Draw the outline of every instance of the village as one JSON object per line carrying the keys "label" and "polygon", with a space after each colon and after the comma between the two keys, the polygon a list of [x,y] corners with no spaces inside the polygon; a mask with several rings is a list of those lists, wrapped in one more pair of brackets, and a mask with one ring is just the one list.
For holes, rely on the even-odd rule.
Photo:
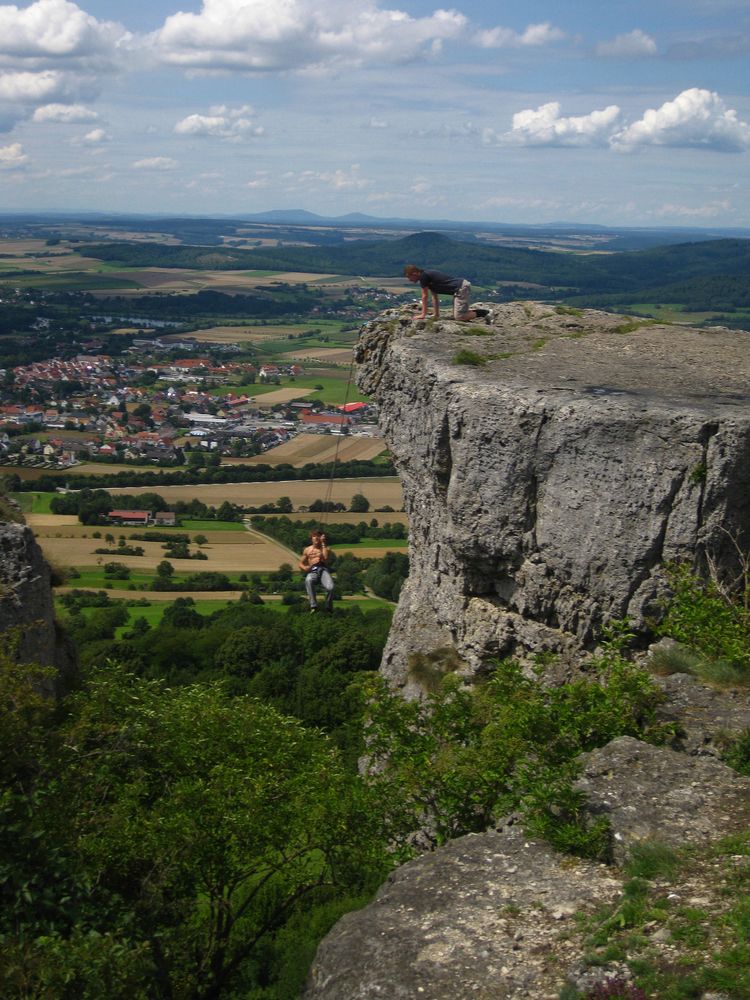
{"label": "village", "polygon": [[[377,435],[377,408],[361,401],[331,407],[318,398],[306,400],[310,390],[301,386],[295,400],[294,381],[306,373],[300,363],[253,363],[204,357],[149,358],[155,341],[135,341],[129,355],[81,354],[69,359],[55,358],[18,366],[0,373],[0,465],[55,470],[69,469],[86,462],[166,466],[219,464],[223,458],[244,458],[261,454],[301,433]],[[246,390],[254,385],[274,386],[286,386],[279,394],[254,395]],[[245,388],[232,391],[230,384]]]}

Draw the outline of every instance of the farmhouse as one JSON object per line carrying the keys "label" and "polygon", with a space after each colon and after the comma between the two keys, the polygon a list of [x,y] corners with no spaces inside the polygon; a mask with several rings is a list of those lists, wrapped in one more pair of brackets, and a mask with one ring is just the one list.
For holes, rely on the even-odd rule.
{"label": "farmhouse", "polygon": [[110,522],[114,524],[132,526],[148,526],[151,516],[148,511],[130,510],[112,510],[107,515]]}

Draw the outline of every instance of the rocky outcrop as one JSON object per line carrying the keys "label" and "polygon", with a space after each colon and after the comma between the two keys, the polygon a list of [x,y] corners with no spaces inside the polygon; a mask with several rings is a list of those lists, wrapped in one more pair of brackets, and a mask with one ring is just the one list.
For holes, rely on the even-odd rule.
{"label": "rocky outcrop", "polygon": [[648,745],[630,737],[620,737],[606,746],[582,756],[583,772],[574,787],[585,795],[587,812],[593,817],[606,817],[612,834],[613,859],[620,862],[626,859],[633,845],[642,841],[653,840],[676,847],[705,843],[747,828],[750,817],[750,778],[741,776],[717,760],[707,757],[696,758],[665,748]]}
{"label": "rocky outcrop", "polygon": [[588,911],[615,899],[621,884],[604,865],[558,856],[547,845],[526,838],[514,825],[500,831],[463,837],[398,869],[379,892],[374,902],[363,910],[345,916],[323,942],[313,964],[305,1000],[411,1000],[422,995],[433,1000],[497,1000],[511,997],[558,998],[561,963],[571,963],[578,955],[574,942],[560,940],[561,924],[579,910]]}
{"label": "rocky outcrop", "polygon": [[[579,314],[531,303],[494,307],[486,323],[417,322],[394,310],[363,329],[358,348],[359,382],[381,405],[381,425],[402,479],[410,524],[410,574],[396,613],[381,670],[410,697],[444,671],[457,669],[471,677],[493,656],[555,649],[577,660],[606,620],[627,616],[646,641],[665,586],[660,567],[668,560],[685,560],[729,578],[738,572],[737,552],[750,549],[750,396],[750,334],[646,324],[588,311]],[[625,880],[621,864],[637,844],[702,849],[729,834],[746,830],[750,813],[750,782],[716,759],[724,740],[750,726],[748,693],[715,691],[684,674],[658,679],[666,697],[660,711],[679,733],[671,750],[623,737],[583,756],[577,787],[590,822],[605,820],[611,835],[612,867],[562,856],[507,821],[496,830],[459,839],[396,870],[369,906],[340,920],[317,951],[304,1000],[405,1000],[424,995],[432,1000],[556,998],[567,983],[584,992],[611,977],[623,981],[631,975],[627,962],[583,958],[588,946],[580,922],[571,918],[619,899]],[[667,902],[704,905],[714,887],[694,866]],[[651,920],[647,945],[668,964],[680,960],[669,948],[670,929]],[[721,911],[725,886],[717,883],[716,912]]]}
{"label": "rocky outcrop", "polygon": [[381,669],[393,683],[418,691],[409,669],[427,655],[438,670],[442,659],[472,674],[490,657],[527,651],[579,649],[590,644],[602,622],[627,615],[644,637],[664,589],[660,568],[667,560],[712,561],[720,574],[736,573],[737,548],[750,548],[750,333],[651,324],[587,310],[579,313],[530,302],[493,307],[487,321],[462,325],[449,320],[414,322],[398,310],[386,313],[363,329],[358,346],[359,385],[380,403],[382,429],[401,476],[410,524],[410,577],[402,593]]}
{"label": "rocky outcrop", "polygon": [[[624,878],[620,869],[561,855],[508,824],[495,831],[461,838],[396,870],[369,907],[343,917],[321,944],[311,970],[303,1000],[410,1000],[421,995],[434,1000],[522,1000],[557,1000],[564,984],[573,982],[582,988],[628,972],[624,965],[603,960],[592,965],[580,959],[586,950],[585,933],[573,914],[586,915],[621,896]],[[614,860],[622,861],[634,844],[647,841],[675,846],[704,845],[733,832],[746,830],[750,811],[750,781],[714,759],[692,757],[625,737],[585,756],[578,788],[586,796],[586,809],[592,818],[606,817],[611,826]]]}
{"label": "rocky outcrop", "polygon": [[46,694],[59,693],[68,684],[74,669],[74,653],[71,646],[59,635],[55,621],[51,587],[51,573],[30,528],[18,523],[0,522],[0,634],[16,661],[34,663],[55,668],[55,673],[46,687]]}

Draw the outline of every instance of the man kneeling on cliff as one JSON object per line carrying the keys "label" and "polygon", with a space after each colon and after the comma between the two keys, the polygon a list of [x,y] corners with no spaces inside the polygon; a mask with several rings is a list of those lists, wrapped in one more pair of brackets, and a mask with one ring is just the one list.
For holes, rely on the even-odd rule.
{"label": "man kneeling on cliff", "polygon": [[427,318],[428,304],[428,293],[432,293],[434,318],[439,318],[439,294],[452,295],[454,304],[454,320],[461,322],[471,321],[482,315],[487,315],[486,310],[474,311],[469,309],[469,300],[471,293],[471,283],[465,279],[452,277],[440,271],[422,269],[413,264],[407,264],[404,269],[404,274],[411,282],[420,284],[422,291],[421,314],[414,315],[413,320],[421,320]]}
{"label": "man kneeling on cliff", "polygon": [[319,529],[314,529],[311,533],[311,544],[304,549],[299,565],[300,570],[305,574],[305,588],[309,600],[311,614],[318,610],[317,599],[317,587],[321,586],[327,592],[323,610],[330,613],[333,609],[333,599],[334,583],[327,565],[331,557],[331,552],[327,545],[325,534]]}

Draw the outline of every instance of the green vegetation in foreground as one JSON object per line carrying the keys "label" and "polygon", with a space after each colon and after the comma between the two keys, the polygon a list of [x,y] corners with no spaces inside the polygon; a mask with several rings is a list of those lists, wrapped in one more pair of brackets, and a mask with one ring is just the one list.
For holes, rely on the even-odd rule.
{"label": "green vegetation in foreground", "polygon": [[750,580],[745,580],[745,590],[738,600],[729,600],[713,583],[697,579],[687,565],[674,565],[668,569],[668,576],[673,595],[659,629],[661,634],[673,639],[679,644],[676,648],[656,651],[653,661],[653,668],[661,673],[688,672],[713,685],[750,687]]}
{"label": "green vegetation in foreground", "polygon": [[[750,834],[746,833],[723,840],[709,848],[677,850],[656,842],[645,842],[634,849],[625,870],[628,877],[622,896],[615,904],[580,920],[587,942],[586,962],[591,966],[615,963],[627,964],[631,972],[629,993],[625,979],[620,981],[624,991],[606,996],[657,998],[661,1000],[694,1000],[709,994],[742,1000],[750,997]],[[585,1000],[588,995],[569,988],[563,995],[564,1000]],[[658,943],[660,939],[669,941],[668,956]],[[685,886],[690,886],[689,895],[698,899],[686,899]]]}
{"label": "green vegetation in foreground", "polygon": [[[43,669],[11,663],[12,636],[0,650],[0,838],[3,844],[0,973],[7,995],[145,1000],[165,996],[290,1000],[299,994],[318,941],[341,914],[366,902],[392,866],[414,855],[417,828],[435,844],[488,826],[510,811],[518,811],[525,829],[572,853],[607,858],[610,834],[604,822],[587,819],[573,786],[579,754],[626,733],[656,743],[671,739],[674,730],[657,719],[660,691],[648,674],[626,658],[627,629],[614,629],[580,681],[553,689],[512,662],[498,663],[480,685],[463,687],[454,650],[444,648],[411,658],[410,675],[428,693],[422,702],[407,702],[390,692],[376,673],[391,614],[352,607],[310,617],[304,605],[288,605],[281,629],[276,609],[241,600],[206,615],[185,598],[167,605],[157,625],[135,621],[126,639],[114,638],[130,611],[95,594],[101,605],[91,613],[71,607],[68,628],[79,646],[84,672],[79,689],[56,706],[36,694]],[[647,844],[633,860],[623,899],[585,924],[591,963],[628,962],[638,983],[658,1000],[689,1000],[710,989],[738,998],[750,997],[749,835],[707,850],[682,853]],[[700,593],[692,614],[687,590],[671,611],[697,644],[709,641],[715,621]],[[734,746],[734,766],[750,769],[750,735]],[[654,947],[654,927],[672,935],[668,951]],[[683,885],[699,885],[700,902],[681,899]],[[721,624],[721,648],[736,641],[733,626]],[[355,767],[366,741],[370,766],[363,775]]]}
{"label": "green vegetation in foreground", "polygon": [[369,782],[380,791],[394,829],[428,829],[435,846],[465,833],[487,829],[496,819],[520,809],[526,829],[564,851],[607,860],[609,853],[609,831],[605,821],[586,819],[582,810],[583,797],[571,787],[580,770],[575,757],[620,735],[631,735],[648,742],[663,743],[673,735],[673,725],[657,722],[656,709],[662,695],[649,676],[626,659],[621,652],[624,636],[604,641],[602,654],[592,660],[588,679],[551,689],[539,680],[526,678],[519,664],[507,661],[498,664],[487,681],[467,691],[456,671],[461,663],[450,648],[411,658],[411,678],[434,692],[421,702],[408,702],[390,690],[379,675],[367,681],[372,705],[366,731]]}

